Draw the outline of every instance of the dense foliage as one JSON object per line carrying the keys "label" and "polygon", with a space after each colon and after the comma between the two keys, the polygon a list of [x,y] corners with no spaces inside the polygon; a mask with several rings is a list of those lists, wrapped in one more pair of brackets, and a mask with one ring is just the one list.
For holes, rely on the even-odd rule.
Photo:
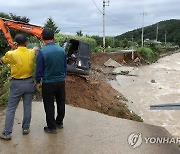
{"label": "dense foliage", "polygon": [[138,51],[140,54],[144,59],[150,61],[148,62],[153,62],[156,56],[155,55],[153,51],[151,50],[153,49],[143,47],[141,48],[139,48]]}
{"label": "dense foliage", "polygon": [[[175,43],[179,45],[180,45],[180,20],[172,19],[170,20],[162,21],[158,23],[158,37],[158,41],[163,42],[165,42],[165,35],[166,37],[166,41],[168,42]],[[131,40],[133,36],[135,42],[136,41],[141,40],[142,29],[140,28],[132,31],[130,31],[116,37],[116,39],[121,39],[121,40],[126,38],[127,40]],[[144,28],[144,39],[156,40],[154,39],[156,39],[157,25],[157,24],[155,24],[145,27]]]}
{"label": "dense foliage", "polygon": [[74,36],[70,35],[56,34],[55,37],[55,42],[61,45],[61,47],[63,43],[66,39],[71,38],[79,40],[81,40],[88,43],[90,45],[91,49],[91,51],[95,51],[94,50],[96,47],[96,43],[95,39],[92,38],[87,36],[81,36],[83,37],[79,36],[76,36],[78,35]]}

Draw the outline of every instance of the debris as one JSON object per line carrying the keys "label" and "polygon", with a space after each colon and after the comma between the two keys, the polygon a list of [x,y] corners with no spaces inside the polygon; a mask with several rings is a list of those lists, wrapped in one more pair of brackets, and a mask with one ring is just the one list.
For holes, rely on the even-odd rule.
{"label": "debris", "polygon": [[110,58],[110,59],[103,64],[107,67],[114,67],[115,68],[123,66],[122,65],[118,63],[114,60]]}
{"label": "debris", "polygon": [[126,64],[128,63],[124,60],[122,60],[122,64]]}
{"label": "debris", "polygon": [[157,82],[153,79],[152,78],[151,83],[155,83]]}
{"label": "debris", "polygon": [[141,62],[138,56],[133,62],[136,63],[140,63]]}
{"label": "debris", "polygon": [[120,74],[121,75],[138,76],[139,72],[138,74],[138,68],[137,67],[133,67],[121,66],[123,67],[119,67],[115,69],[114,68],[113,74],[118,75]]}

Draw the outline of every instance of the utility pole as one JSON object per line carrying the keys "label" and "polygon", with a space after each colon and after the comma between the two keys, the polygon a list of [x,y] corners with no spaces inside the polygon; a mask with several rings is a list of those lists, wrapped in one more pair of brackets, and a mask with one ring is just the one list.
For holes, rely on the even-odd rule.
{"label": "utility pole", "polygon": [[108,6],[109,6],[109,0],[107,1],[103,0],[103,52],[105,52],[105,7]]}
{"label": "utility pole", "polygon": [[141,15],[143,16],[142,25],[142,37],[141,35],[142,43],[142,48],[144,44],[144,16],[148,14],[143,11],[143,13]]}
{"label": "utility pole", "polygon": [[156,43],[158,40],[158,32],[159,26],[158,28],[158,24],[157,22],[157,26],[156,35]]}
{"label": "utility pole", "polygon": [[167,36],[167,31],[165,29],[165,47],[166,45],[166,41],[167,37],[166,34]]}
{"label": "utility pole", "polygon": [[133,44],[134,46],[134,39],[132,34],[132,60],[134,60],[134,49]]}
{"label": "utility pole", "polygon": [[113,37],[113,47],[115,47],[115,43],[114,34]]}

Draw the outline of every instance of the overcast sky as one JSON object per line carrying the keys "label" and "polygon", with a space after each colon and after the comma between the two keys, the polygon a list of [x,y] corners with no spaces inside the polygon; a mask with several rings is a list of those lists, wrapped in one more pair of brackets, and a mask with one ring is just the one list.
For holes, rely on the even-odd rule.
{"label": "overcast sky", "polygon": [[[103,0],[27,0],[0,0],[0,12],[17,14],[16,15],[20,16],[26,16],[30,18],[30,23],[38,25],[43,26],[46,21],[48,17],[52,17],[56,24],[59,28],[61,33],[66,34],[74,34],[81,29],[84,34],[93,35],[97,35],[102,36],[103,32],[103,17],[102,13],[103,7]],[[110,0],[109,5],[105,7],[106,15],[106,36],[114,36],[119,35],[125,32],[130,31],[142,27],[142,23],[143,19],[142,15],[143,11],[147,14],[144,17],[144,26],[151,25],[163,20],[176,19],[180,19],[180,0]]]}

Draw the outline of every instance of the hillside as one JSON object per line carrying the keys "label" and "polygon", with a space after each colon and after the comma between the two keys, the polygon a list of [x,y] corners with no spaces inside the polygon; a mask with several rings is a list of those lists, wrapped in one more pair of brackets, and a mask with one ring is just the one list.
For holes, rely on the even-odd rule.
{"label": "hillside", "polygon": [[[178,44],[179,46],[180,44],[180,20],[174,19],[170,19],[172,20],[169,20],[158,22],[158,41],[164,42],[165,40],[165,31],[166,33],[166,38],[167,42],[173,42]],[[131,40],[133,35],[134,40],[137,41],[141,39],[142,30],[140,27],[139,29],[135,29],[135,30],[124,33],[123,34],[116,37],[118,39],[122,39],[127,38],[125,39]],[[156,40],[157,23],[146,27],[144,27],[144,39]]]}

